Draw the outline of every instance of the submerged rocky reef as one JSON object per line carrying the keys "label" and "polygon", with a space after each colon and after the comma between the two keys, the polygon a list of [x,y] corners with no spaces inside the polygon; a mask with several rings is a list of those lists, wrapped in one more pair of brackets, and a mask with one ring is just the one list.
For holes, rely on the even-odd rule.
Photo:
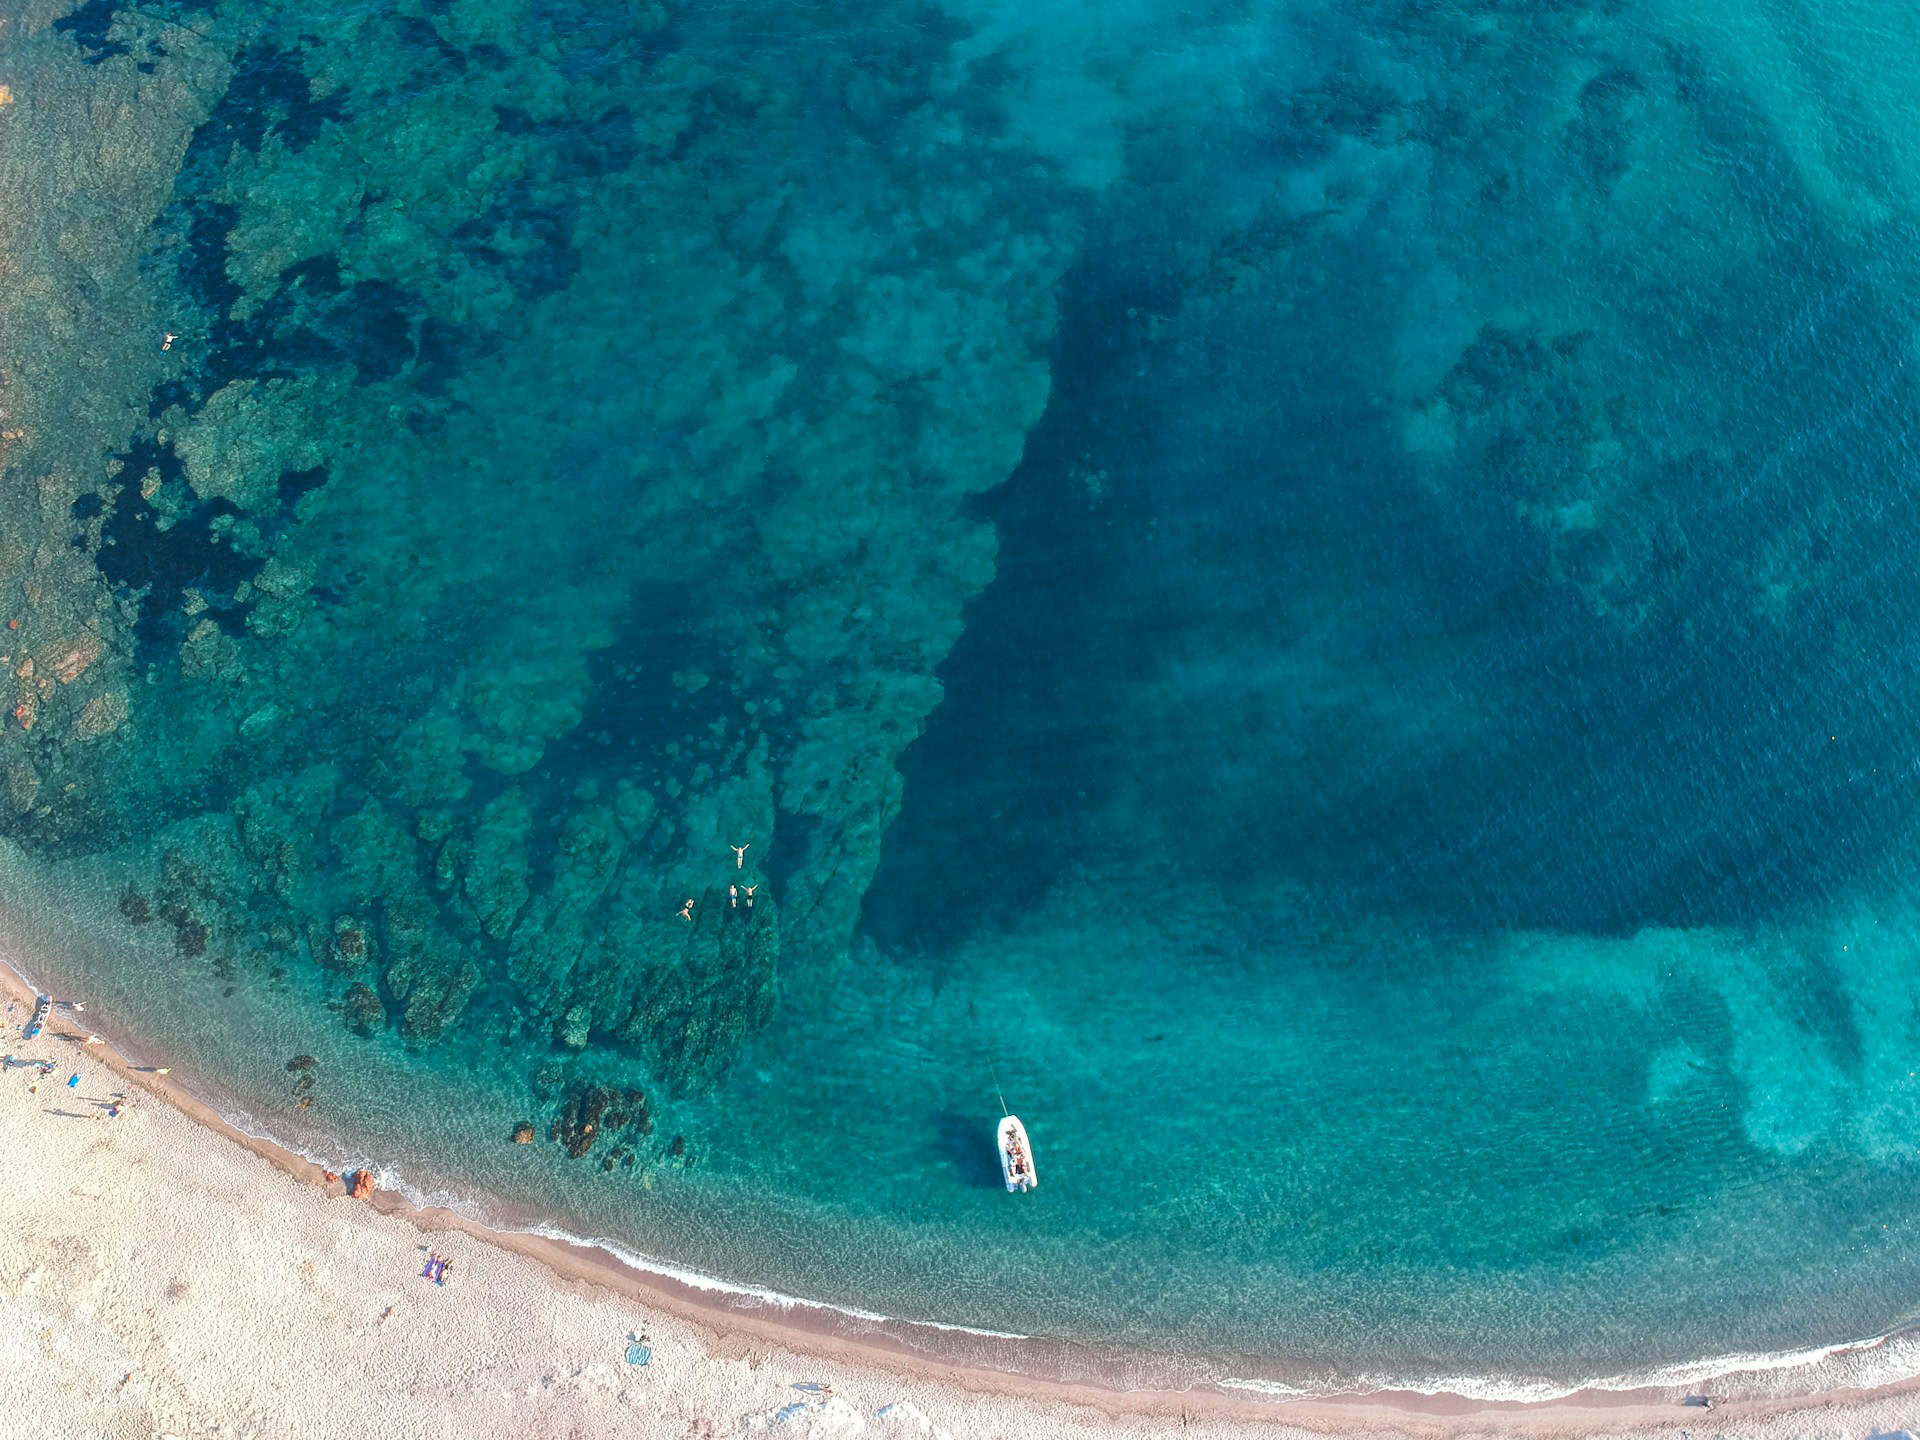
{"label": "submerged rocky reef", "polygon": [[[1407,853],[1440,854],[1459,817],[1422,806],[1449,764],[1474,792],[1558,773],[1571,811],[1600,816],[1628,786],[1546,734],[1520,764],[1508,716],[1587,714],[1586,676],[1653,678],[1602,717],[1616,739],[1647,733],[1709,657],[1718,735],[1761,735],[1783,687],[1815,710],[1825,675],[1882,634],[1866,600],[1898,578],[1872,548],[1883,510],[1819,479],[1865,453],[1889,474],[1913,404],[1900,373],[1909,305],[1894,271],[1853,262],[1905,218],[1903,192],[1837,140],[1811,141],[1679,10],[1592,5],[1359,7],[1339,23],[1283,4],[1127,10],[1096,31],[981,0],[890,4],[846,17],[766,6],[433,0],[325,16],[285,3],[44,1],[8,23],[0,163],[47,202],[0,212],[0,829],[45,853],[112,855],[126,878],[125,919],[244,980],[323,974],[341,1026],[427,1045],[455,1030],[566,1052],[621,1048],[681,1091],[708,1085],[779,1004],[818,1005],[841,967],[902,791],[900,760],[942,695],[937,675],[997,562],[982,496],[1009,479],[1034,432],[1061,546],[1131,581],[1038,618],[1085,659],[1087,741],[1074,794],[1143,796],[1197,867],[1227,868],[1252,834],[1310,879],[1329,832],[1409,833]],[[1655,903],[1677,851],[1578,922],[1694,918]],[[1503,830],[1476,847],[1515,864],[1485,881],[1508,915],[1534,887],[1528,843]],[[1202,805],[1181,765],[1125,771],[1155,753],[1231,756],[1234,781]],[[1839,330],[1886,361],[1865,391],[1821,347]],[[1808,674],[1741,678],[1748,644],[1779,638]],[[1036,825],[1028,895],[1045,890],[1061,839]],[[1059,361],[1096,376],[1042,424]],[[1752,386],[1712,384],[1730,352],[1766,358]],[[1272,495],[1216,504],[1223,471]],[[957,876],[957,911],[992,901]]]}
{"label": "submerged rocky reef", "polygon": [[804,1005],[832,982],[901,792],[896,760],[941,694],[933,674],[993,570],[994,536],[967,501],[1005,480],[1047,398],[1051,295],[1071,224],[1005,182],[1023,160],[972,137],[933,69],[944,40],[908,15],[827,49],[764,7],[453,3],[319,17],[307,6],[90,4],[40,10],[5,38],[42,85],[17,84],[0,139],[10,162],[40,163],[54,203],[0,241],[25,283],[9,285],[0,567],[12,718],[0,740],[5,830],[46,852],[111,851],[127,874],[126,921],[170,928],[176,948],[258,975],[313,966],[333,977],[343,1024],[427,1043],[460,1025],[576,1051],[593,1042],[630,1049],[678,1090],[708,1084],[783,993]]}

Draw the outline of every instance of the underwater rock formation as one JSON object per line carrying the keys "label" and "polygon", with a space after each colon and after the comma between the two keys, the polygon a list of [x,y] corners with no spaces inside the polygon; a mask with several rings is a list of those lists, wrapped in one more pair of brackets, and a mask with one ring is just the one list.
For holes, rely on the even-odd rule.
{"label": "underwater rock formation", "polygon": [[[620,1089],[610,1084],[589,1082],[570,1085],[561,1108],[549,1130],[549,1137],[563,1144],[571,1158],[580,1159],[601,1140],[616,1136],[623,1142],[610,1149],[604,1169],[610,1170],[633,1154],[632,1144],[653,1131],[653,1121],[646,1094],[634,1088]],[[531,1126],[523,1122],[513,1135],[518,1144],[523,1130],[531,1139]]]}
{"label": "underwater rock formation", "polygon": [[[427,17],[210,3],[185,36],[164,7],[35,39],[73,49],[71,106],[140,96],[155,133],[112,140],[120,219],[97,213],[80,251],[124,286],[119,308],[62,319],[57,364],[83,374],[109,365],[124,398],[81,407],[71,390],[35,410],[5,464],[0,590],[23,624],[1,635],[15,720],[0,737],[13,834],[113,850],[189,952],[270,953],[351,977],[346,1021],[426,1043],[469,1021],[533,1029],[570,1052],[605,1043],[639,1055],[678,1090],[709,1084],[783,994],[816,1003],[840,966],[900,792],[897,760],[941,695],[934,674],[993,567],[994,535],[967,504],[1008,476],[1047,397],[1052,284],[1070,249],[1072,217],[1032,210],[1019,160],[973,146],[936,69],[948,41],[827,58],[824,70],[710,68],[701,56],[739,51],[734,26],[806,22],[673,5],[582,25],[573,5],[464,7]],[[165,853],[190,855],[206,881],[177,895],[158,875]],[[885,122],[845,126],[849,94]]]}
{"label": "underwater rock formation", "polygon": [[561,1114],[552,1127],[552,1137],[561,1143],[571,1158],[582,1158],[598,1139],[602,1120],[613,1101],[614,1091],[603,1086],[583,1086],[570,1093]]}
{"label": "underwater rock formation", "polygon": [[341,915],[335,919],[330,942],[325,951],[332,968],[352,972],[362,971],[375,958],[366,923],[348,915]]}
{"label": "underwater rock formation", "polygon": [[342,1009],[345,1021],[349,1028],[360,1034],[369,1034],[386,1022],[386,1012],[376,993],[363,982],[355,982],[345,993]]}
{"label": "underwater rock formation", "polygon": [[160,378],[160,309],[140,270],[146,225],[163,207],[187,137],[206,114],[202,96],[225,85],[226,62],[218,46],[158,16],[128,17],[125,65],[86,68],[64,62],[73,40],[47,27],[58,12],[16,17],[3,38],[9,52],[10,98],[0,128],[0,162],[18,195],[35,197],[0,214],[0,433],[0,715],[0,825],[27,839],[53,845],[113,823],[114,795],[127,763],[122,742],[133,722],[131,617],[96,566],[109,519],[99,498],[119,468],[111,458],[137,423],[127,399]]}

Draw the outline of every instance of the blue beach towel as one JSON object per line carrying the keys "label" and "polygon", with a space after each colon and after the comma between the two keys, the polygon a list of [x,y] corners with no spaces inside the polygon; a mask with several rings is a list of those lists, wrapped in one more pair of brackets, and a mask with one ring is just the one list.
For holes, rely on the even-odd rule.
{"label": "blue beach towel", "polygon": [[77,1072],[72,1075],[67,1083],[69,1089],[77,1088],[81,1078]]}
{"label": "blue beach towel", "polygon": [[639,1366],[649,1365],[652,1351],[649,1346],[637,1343],[633,1343],[628,1346],[626,1353],[627,1364]]}

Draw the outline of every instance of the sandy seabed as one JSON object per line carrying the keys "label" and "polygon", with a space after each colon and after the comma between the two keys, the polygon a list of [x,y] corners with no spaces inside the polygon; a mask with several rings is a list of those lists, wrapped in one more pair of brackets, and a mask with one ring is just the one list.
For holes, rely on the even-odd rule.
{"label": "sandy seabed", "polygon": [[[332,1437],[346,1427],[381,1437],[599,1436],[992,1437],[1583,1434],[1893,1438],[1920,1421],[1920,1394],[1910,1382],[1874,1390],[1743,1397],[1730,1385],[1713,1412],[1683,1406],[1683,1391],[1588,1392],[1532,1406],[1391,1393],[1306,1400],[1256,1400],[1205,1389],[1182,1393],[1104,1391],[943,1364],[834,1335],[789,1312],[724,1310],[593,1251],[530,1235],[493,1233],[446,1211],[417,1211],[395,1194],[349,1200],[340,1181],[298,1156],[236,1132],[167,1077],[131,1066],[62,1010],[39,1041],[20,1040],[32,993],[0,971],[12,1059],[0,1076],[7,1168],[0,1198],[0,1405],[13,1433],[42,1437]],[[420,1276],[429,1249],[451,1259],[444,1287]],[[651,1362],[628,1364],[628,1346],[644,1337]]]}

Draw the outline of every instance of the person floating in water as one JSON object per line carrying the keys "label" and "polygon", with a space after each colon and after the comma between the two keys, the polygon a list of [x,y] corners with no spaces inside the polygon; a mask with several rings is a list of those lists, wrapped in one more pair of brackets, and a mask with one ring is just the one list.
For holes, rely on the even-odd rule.
{"label": "person floating in water", "polygon": [[736,846],[729,846],[736,855],[736,869],[744,869],[744,853],[752,846],[748,845]]}
{"label": "person floating in water", "polygon": [[695,902],[693,898],[688,898],[684,903],[679,912],[679,917],[685,920],[691,921],[692,917],[692,912]]}

